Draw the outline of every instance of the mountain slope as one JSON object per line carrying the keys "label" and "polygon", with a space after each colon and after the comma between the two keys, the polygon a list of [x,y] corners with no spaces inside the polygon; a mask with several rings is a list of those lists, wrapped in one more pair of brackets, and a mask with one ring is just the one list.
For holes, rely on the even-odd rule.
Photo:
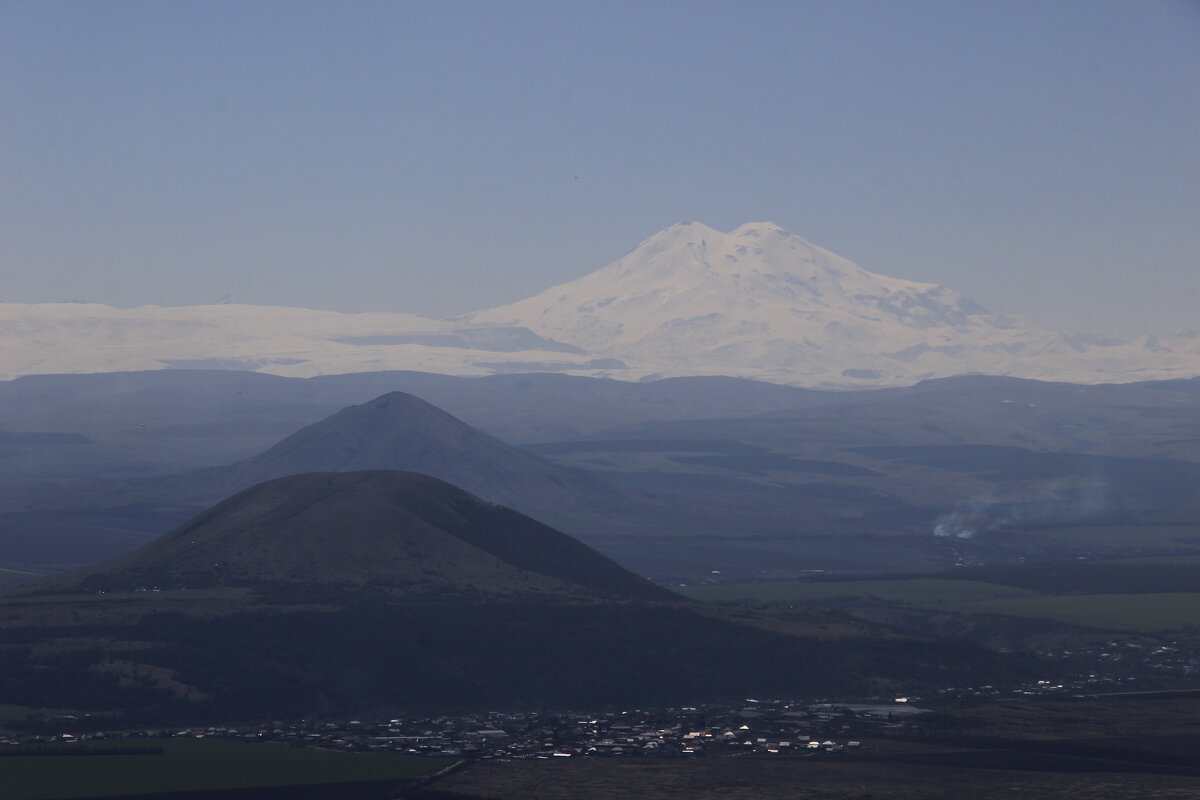
{"label": "mountain slope", "polygon": [[493,505],[435,478],[411,472],[377,470],[293,475],[256,485],[222,502],[149,545],[115,563],[88,570],[84,582],[90,589],[131,590],[144,586],[256,586],[286,584],[386,588],[406,596],[445,595],[578,598],[669,599],[672,594],[627,571],[570,537],[502,506]]}

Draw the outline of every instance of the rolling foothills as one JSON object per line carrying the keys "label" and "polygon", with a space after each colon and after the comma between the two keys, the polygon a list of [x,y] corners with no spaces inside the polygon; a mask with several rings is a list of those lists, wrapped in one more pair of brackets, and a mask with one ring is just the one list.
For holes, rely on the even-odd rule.
{"label": "rolling foothills", "polygon": [[264,480],[304,472],[397,468],[430,474],[555,526],[641,573],[669,582],[692,583],[717,570],[728,578],[837,572],[912,572],[966,565],[1200,552],[1195,532],[1200,513],[1194,490],[1200,454],[1200,383],[1181,381],[1086,386],[981,376],[934,380],[906,388],[848,392],[820,392],[724,378],[682,378],[638,384],[552,374],[463,378],[412,373],[377,373],[294,380],[253,373],[169,371],[113,375],[35,376],[0,385],[0,457],[12,467],[0,489],[0,565],[37,574],[116,557],[152,540],[227,496]]}

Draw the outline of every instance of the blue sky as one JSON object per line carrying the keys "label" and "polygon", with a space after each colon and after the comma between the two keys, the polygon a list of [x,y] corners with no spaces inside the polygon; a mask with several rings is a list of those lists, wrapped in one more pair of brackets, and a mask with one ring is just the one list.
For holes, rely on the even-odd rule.
{"label": "blue sky", "polygon": [[91,300],[117,305],[205,303],[231,294],[243,302],[449,315],[517,299],[601,267],[664,226],[689,218],[723,229],[769,219],[876,272],[947,285],[1000,312],[1021,313],[1060,328],[1124,334],[1200,327],[1200,4],[1192,0],[723,2],[210,2],[0,1],[0,302]]}

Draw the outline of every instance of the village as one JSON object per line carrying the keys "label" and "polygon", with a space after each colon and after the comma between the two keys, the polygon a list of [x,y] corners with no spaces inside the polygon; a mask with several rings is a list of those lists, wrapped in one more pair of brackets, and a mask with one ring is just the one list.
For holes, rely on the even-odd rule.
{"label": "village", "polygon": [[886,730],[901,731],[926,710],[902,701],[874,704],[796,703],[747,699],[741,707],[705,706],[611,712],[600,714],[545,714],[532,712],[490,713],[373,721],[274,721],[253,727],[214,727],[108,733],[102,732],[0,738],[0,745],[29,745],[101,740],[161,739],[174,737],[221,738],[351,751],[387,751],[411,755],[471,759],[597,757],[699,757],[711,752],[749,752],[775,754],[840,755],[861,747],[857,736]]}
{"label": "village", "polygon": [[924,737],[938,715],[924,705],[1036,696],[1082,697],[1160,688],[1164,679],[1194,675],[1200,664],[1194,653],[1176,642],[1145,643],[1113,640],[1075,649],[1040,652],[1040,657],[1067,667],[1070,678],[1047,678],[1009,686],[991,685],[941,688],[930,697],[875,697],[851,701],[817,698],[785,700],[747,698],[736,704],[578,713],[544,713],[529,711],[400,716],[383,719],[331,720],[275,720],[250,726],[216,726],[98,732],[91,716],[64,715],[45,722],[52,727],[36,734],[0,736],[0,749],[87,741],[112,740],[136,747],[138,740],[173,738],[219,738],[356,752],[381,752],[470,760],[500,759],[613,758],[686,758],[747,753],[786,757],[847,757],[863,750],[863,742]]}
{"label": "village", "polygon": [[[398,717],[374,720],[276,720],[252,726],[215,726],[104,732],[92,730],[88,720],[68,714],[55,720],[62,732],[0,737],[0,755],[4,746],[23,747],[99,740],[130,741],[179,737],[228,739],[357,752],[392,752],[409,755],[469,759],[540,759],[586,757],[696,758],[714,754],[753,753],[776,756],[841,757],[858,752],[863,741],[924,736],[926,715],[937,717],[916,698],[898,697],[849,702],[821,699],[783,701],[748,698],[736,705],[703,705],[647,710],[640,709],[594,713],[493,712],[457,715]],[[932,701],[997,698],[1002,696],[1067,695],[1121,690],[1133,686],[1120,677],[1089,674],[1067,682],[1043,680],[1014,687],[985,686],[942,689]]]}

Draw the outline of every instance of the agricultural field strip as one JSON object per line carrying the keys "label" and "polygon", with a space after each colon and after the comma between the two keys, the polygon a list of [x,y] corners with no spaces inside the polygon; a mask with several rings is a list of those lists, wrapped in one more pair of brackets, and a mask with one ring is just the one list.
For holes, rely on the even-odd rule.
{"label": "agricultural field strip", "polygon": [[1200,626],[1200,593],[1175,593],[1063,595],[1048,595],[1020,598],[1005,598],[964,604],[961,611],[968,612],[1053,620],[1094,628],[1148,632],[1165,631]]}
{"label": "agricultural field strip", "polygon": [[384,754],[354,754],[254,743],[249,744],[219,740],[136,740],[137,745],[161,747],[164,752],[154,755],[17,756],[0,759],[0,779],[4,800],[66,800],[70,798],[134,794],[373,781],[403,780],[427,774],[447,765],[448,760],[401,757]]}
{"label": "agricultural field strip", "polygon": [[720,586],[697,587],[683,592],[696,599],[718,602],[744,600],[773,603],[790,602],[825,602],[863,598],[870,598],[913,605],[957,605],[976,601],[1006,598],[1039,596],[1034,590],[976,581],[945,579],[908,579],[822,582],[769,582]]}
{"label": "agricultural field strip", "polygon": [[1053,595],[1005,585],[948,579],[917,579],[832,582],[785,582],[703,587],[687,590],[689,597],[714,602],[734,602],[840,604],[873,600],[900,604],[914,608],[969,614],[988,614],[1053,620],[1089,627],[1119,630],[1161,631],[1200,626],[1200,593],[1086,594]]}

